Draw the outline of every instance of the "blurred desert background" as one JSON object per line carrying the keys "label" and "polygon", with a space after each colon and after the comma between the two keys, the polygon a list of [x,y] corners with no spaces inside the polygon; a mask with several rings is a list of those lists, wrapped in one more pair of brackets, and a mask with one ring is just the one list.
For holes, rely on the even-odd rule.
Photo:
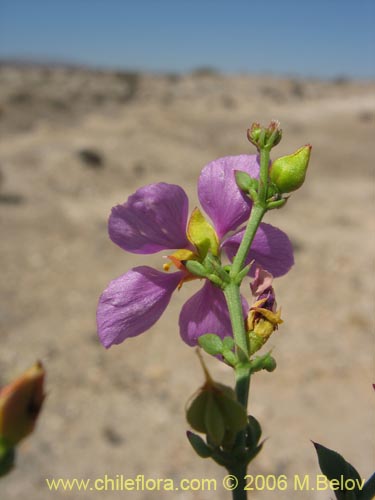
{"label": "blurred desert background", "polygon": [[[272,155],[287,154],[309,142],[314,148],[305,186],[293,195],[284,209],[268,213],[265,220],[285,230],[293,241],[296,262],[292,271],[274,284],[285,322],[270,341],[278,366],[274,373],[257,373],[252,381],[250,412],[261,421],[266,444],[248,472],[255,474],[287,475],[290,486],[286,492],[256,492],[251,499],[329,499],[330,492],[300,492],[291,490],[294,474],[316,476],[320,471],[310,438],[342,453],[366,479],[374,469],[374,401],[372,369],[374,274],[374,197],[373,152],[375,125],[375,82],[345,78],[325,79],[238,75],[224,75],[207,66],[185,74],[157,74],[121,71],[101,71],[77,66],[18,64],[4,61],[0,66],[0,203],[1,235],[0,326],[1,330],[0,385],[6,383],[40,358],[47,370],[47,398],[35,434],[20,445],[16,469],[0,482],[3,500],[26,498],[33,500],[115,498],[203,500],[230,498],[220,484],[225,472],[214,463],[195,456],[186,438],[185,403],[204,380],[195,352],[180,341],[177,323],[181,305],[200,286],[192,281],[176,293],[161,320],[148,332],[107,351],[99,343],[96,332],[95,314],[98,297],[109,281],[136,265],[153,265],[161,270],[162,255],[140,256],[127,254],[111,242],[107,235],[107,219],[112,206],[123,201],[141,185],[162,181],[179,184],[189,193],[191,210],[197,205],[196,181],[202,167],[216,157],[256,152],[246,138],[246,130],[252,121],[281,120],[285,138]],[[139,473],[148,478],[217,478],[217,492],[49,492],[45,478],[99,478],[105,475],[134,478]],[[232,373],[226,366],[210,359],[208,363],[216,378],[232,384]]]}

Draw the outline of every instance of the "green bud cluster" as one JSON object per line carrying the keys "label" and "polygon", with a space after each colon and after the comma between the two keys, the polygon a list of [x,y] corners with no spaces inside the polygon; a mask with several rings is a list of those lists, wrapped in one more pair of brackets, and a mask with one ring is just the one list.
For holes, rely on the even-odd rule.
{"label": "green bud cluster", "polygon": [[250,142],[257,147],[258,151],[263,148],[270,149],[275,146],[281,141],[282,137],[282,130],[278,121],[274,120],[266,127],[262,127],[259,123],[253,123],[247,131],[247,137]]}
{"label": "green bud cluster", "polygon": [[222,339],[217,335],[208,333],[199,337],[198,340],[199,345],[204,349],[204,351],[213,356],[222,355],[227,363],[230,365],[235,366],[238,361],[236,354],[233,352],[235,344],[233,338],[228,336]]}

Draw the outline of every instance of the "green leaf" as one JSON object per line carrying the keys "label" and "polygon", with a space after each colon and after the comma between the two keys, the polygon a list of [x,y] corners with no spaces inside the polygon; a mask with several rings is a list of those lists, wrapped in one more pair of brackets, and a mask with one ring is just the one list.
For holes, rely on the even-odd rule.
{"label": "green leaf", "polygon": [[199,344],[208,354],[215,355],[221,354],[223,349],[223,342],[219,336],[215,334],[211,334],[209,333],[204,335],[203,335],[198,338],[198,342]]}
{"label": "green leaf", "polygon": [[356,486],[351,490],[343,489],[345,490],[336,490],[335,493],[337,500],[347,500],[356,499],[361,490],[360,488],[362,481],[358,471],[338,453],[323,446],[317,443],[313,442],[313,444],[316,450],[318,457],[320,468],[324,475],[330,480],[338,480],[340,483],[349,479],[353,480]]}
{"label": "green leaf", "polygon": [[357,496],[358,500],[370,500],[375,498],[375,472],[367,481],[364,486],[362,490]]}
{"label": "green leaf", "polygon": [[213,451],[204,441],[201,437],[196,434],[192,433],[191,431],[187,431],[187,437],[191,445],[195,451],[199,456],[203,458],[207,458],[212,456]]}

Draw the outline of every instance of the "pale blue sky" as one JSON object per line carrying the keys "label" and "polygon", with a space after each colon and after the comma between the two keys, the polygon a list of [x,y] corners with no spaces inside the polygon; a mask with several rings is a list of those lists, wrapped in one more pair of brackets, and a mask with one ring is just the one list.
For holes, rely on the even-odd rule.
{"label": "pale blue sky", "polygon": [[360,78],[375,77],[375,0],[231,0],[0,0],[0,58],[15,58],[24,60],[76,62],[103,67],[175,72],[186,71],[202,66],[210,66],[225,72],[263,72],[323,77],[347,76]]}

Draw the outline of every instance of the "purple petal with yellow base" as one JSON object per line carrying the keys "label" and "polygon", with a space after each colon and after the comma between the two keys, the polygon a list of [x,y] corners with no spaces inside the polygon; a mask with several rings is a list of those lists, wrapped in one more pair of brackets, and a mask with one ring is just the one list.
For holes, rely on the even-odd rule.
{"label": "purple petal with yellow base", "polygon": [[157,183],[145,186],[139,189],[123,204],[118,205],[113,208],[110,216],[108,225],[109,235],[112,241],[127,251],[138,254],[151,254],[167,249],[191,247],[186,235],[186,227],[188,215],[188,197],[182,188],[176,185],[164,183]]}
{"label": "purple petal with yellow base", "polygon": [[235,178],[235,171],[243,171],[255,178],[259,176],[259,163],[257,155],[240,155],[220,158],[209,163],[204,167],[199,178],[198,187],[198,194],[201,205],[213,222],[220,239],[228,232],[236,229],[249,218],[252,202],[238,187]]}
{"label": "purple petal with yellow base", "polygon": [[[198,342],[198,338],[203,335],[209,333],[213,333],[223,338],[227,336],[232,336],[232,329],[229,314],[224,295],[221,289],[215,286],[211,282],[206,281],[203,287],[186,302],[182,308],[179,319],[180,335],[184,342],[190,346],[196,346]],[[244,318],[248,309],[246,301],[242,298]]]}
{"label": "purple petal with yellow base", "polygon": [[[259,265],[271,273],[274,277],[278,277],[287,273],[294,264],[293,250],[292,245],[287,235],[279,229],[269,224],[261,223],[255,236],[245,263],[248,264],[253,260]],[[225,241],[222,246],[231,261],[236,254],[243,237],[244,229]],[[252,266],[249,275],[254,276],[256,267]]]}
{"label": "purple petal with yellow base", "polygon": [[100,297],[97,312],[97,324],[99,337],[104,347],[108,348],[112,345],[122,343],[126,338],[134,337],[146,331],[156,323],[168,305],[172,294],[177,287],[183,275],[179,272],[169,274],[161,272],[146,266],[140,266],[132,269],[118,278],[112,281]]}

